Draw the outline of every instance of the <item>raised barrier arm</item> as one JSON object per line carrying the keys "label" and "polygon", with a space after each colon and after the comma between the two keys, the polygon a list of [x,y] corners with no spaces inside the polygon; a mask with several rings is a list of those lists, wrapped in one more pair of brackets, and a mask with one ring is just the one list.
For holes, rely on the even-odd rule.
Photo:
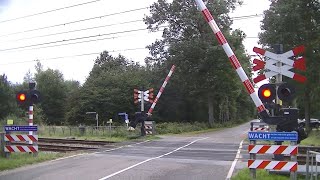
{"label": "raised barrier arm", "polygon": [[220,44],[224,50],[229,59],[231,63],[238,75],[246,89],[254,103],[260,115],[263,120],[268,118],[269,116],[270,118],[269,113],[261,101],[256,93],[252,84],[249,80],[236,56],[230,47],[227,41],[217,25],[211,14],[205,5],[202,0],[195,0],[196,3],[198,7],[201,11],[207,22],[211,28]]}

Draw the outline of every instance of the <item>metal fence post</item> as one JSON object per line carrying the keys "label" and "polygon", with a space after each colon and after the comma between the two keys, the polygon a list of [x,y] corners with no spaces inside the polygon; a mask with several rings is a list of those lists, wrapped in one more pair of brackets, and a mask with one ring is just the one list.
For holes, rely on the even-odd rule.
{"label": "metal fence post", "polygon": [[309,180],[309,160],[310,156],[309,152],[309,148],[307,148],[307,150],[306,155],[307,153],[306,160],[306,180]]}
{"label": "metal fence post", "polygon": [[[250,175],[252,180],[256,180],[256,169],[251,168],[250,171]],[[250,159],[251,159],[255,160],[256,158],[256,154],[254,153],[250,153]],[[251,140],[250,143],[252,145],[256,145],[256,140]]]}
{"label": "metal fence post", "polygon": [[0,133],[0,153],[2,157],[5,157],[4,146],[5,146],[4,135],[6,133]]}
{"label": "metal fence post", "polygon": [[[297,180],[297,171],[290,171],[290,179],[293,180]],[[297,155],[291,155],[291,161],[296,162],[297,162]],[[290,145],[295,146],[297,145],[297,142],[296,141],[292,141],[291,140]]]}

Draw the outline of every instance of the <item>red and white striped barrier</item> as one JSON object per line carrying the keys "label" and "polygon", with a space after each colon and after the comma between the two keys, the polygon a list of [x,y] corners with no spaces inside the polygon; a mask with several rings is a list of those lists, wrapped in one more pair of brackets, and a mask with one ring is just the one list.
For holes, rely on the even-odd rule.
{"label": "red and white striped barrier", "polygon": [[220,44],[223,48],[231,63],[241,80],[247,91],[250,95],[251,98],[255,104],[259,113],[263,114],[267,114],[269,117],[269,114],[261,101],[256,93],[252,84],[248,78],[236,56],[233,51],[230,47],[227,41],[213,18],[213,17],[205,5],[202,0],[195,0],[196,4],[203,14],[203,15],[211,28]]}
{"label": "red and white striped barrier", "polygon": [[8,145],[10,146],[5,146],[4,149],[5,152],[11,152],[9,153],[16,152],[31,152],[33,153],[38,152],[38,146],[29,146],[13,145]]}
{"label": "red and white striped barrier", "polygon": [[261,160],[248,160],[248,168],[255,169],[259,169],[276,170],[293,171],[297,171],[298,163],[296,162],[291,162],[279,161]]}
{"label": "red and white striped barrier", "polygon": [[257,128],[253,128],[253,131],[260,131],[267,132],[271,129],[270,128],[266,128],[258,127]]}
{"label": "red and white striped barrier", "polygon": [[249,145],[248,147],[248,151],[249,153],[260,154],[284,154],[297,155],[298,153],[298,148],[297,146],[293,146],[277,145]]}
{"label": "red and white striped barrier", "polygon": [[153,103],[150,108],[147,114],[150,115],[151,115],[155,106],[164,90],[166,85],[167,85],[168,82],[175,69],[175,65],[172,65],[172,66],[167,76],[160,89],[156,97],[153,102]]}
{"label": "red and white striped barrier", "polygon": [[30,141],[37,142],[38,140],[38,135],[19,135],[5,134],[5,141],[13,142],[14,141]]}

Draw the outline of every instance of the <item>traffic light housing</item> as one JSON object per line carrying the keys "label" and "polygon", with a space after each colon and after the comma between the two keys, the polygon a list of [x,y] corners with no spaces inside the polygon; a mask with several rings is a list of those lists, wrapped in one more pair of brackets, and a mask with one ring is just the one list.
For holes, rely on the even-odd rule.
{"label": "traffic light housing", "polygon": [[16,99],[18,104],[22,106],[25,105],[29,105],[38,104],[36,103],[40,102],[40,92],[36,90],[31,90],[29,91],[20,91],[16,93]]}
{"label": "traffic light housing", "polygon": [[275,99],[276,95],[276,88],[275,84],[265,84],[261,86],[258,91],[258,95],[262,102],[265,103],[270,103]]}
{"label": "traffic light housing", "polygon": [[40,92],[37,90],[31,90],[29,93],[30,103],[33,104],[38,104],[36,103],[40,102]]}
{"label": "traffic light housing", "polygon": [[286,102],[289,102],[293,100],[295,95],[295,88],[291,85],[287,83],[285,83],[281,84],[278,88],[277,93],[279,99]]}

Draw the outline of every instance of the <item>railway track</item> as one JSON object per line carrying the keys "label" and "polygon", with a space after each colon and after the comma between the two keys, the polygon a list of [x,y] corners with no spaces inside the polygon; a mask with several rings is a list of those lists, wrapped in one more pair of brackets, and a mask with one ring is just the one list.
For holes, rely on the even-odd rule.
{"label": "railway track", "polygon": [[113,144],[115,142],[109,141],[98,141],[84,140],[68,139],[64,139],[48,138],[39,138],[38,141],[40,143],[51,143],[68,144],[77,144],[94,145],[101,146]]}
{"label": "railway track", "polygon": [[[39,138],[37,143],[38,145],[39,151],[63,152],[80,151],[84,151],[97,149],[104,148],[111,148],[115,147],[114,142],[110,141],[97,141],[85,140],[67,139],[47,138]],[[19,142],[15,142],[17,143],[12,142],[11,144],[16,145],[25,145],[29,143],[25,142],[27,143]]]}

